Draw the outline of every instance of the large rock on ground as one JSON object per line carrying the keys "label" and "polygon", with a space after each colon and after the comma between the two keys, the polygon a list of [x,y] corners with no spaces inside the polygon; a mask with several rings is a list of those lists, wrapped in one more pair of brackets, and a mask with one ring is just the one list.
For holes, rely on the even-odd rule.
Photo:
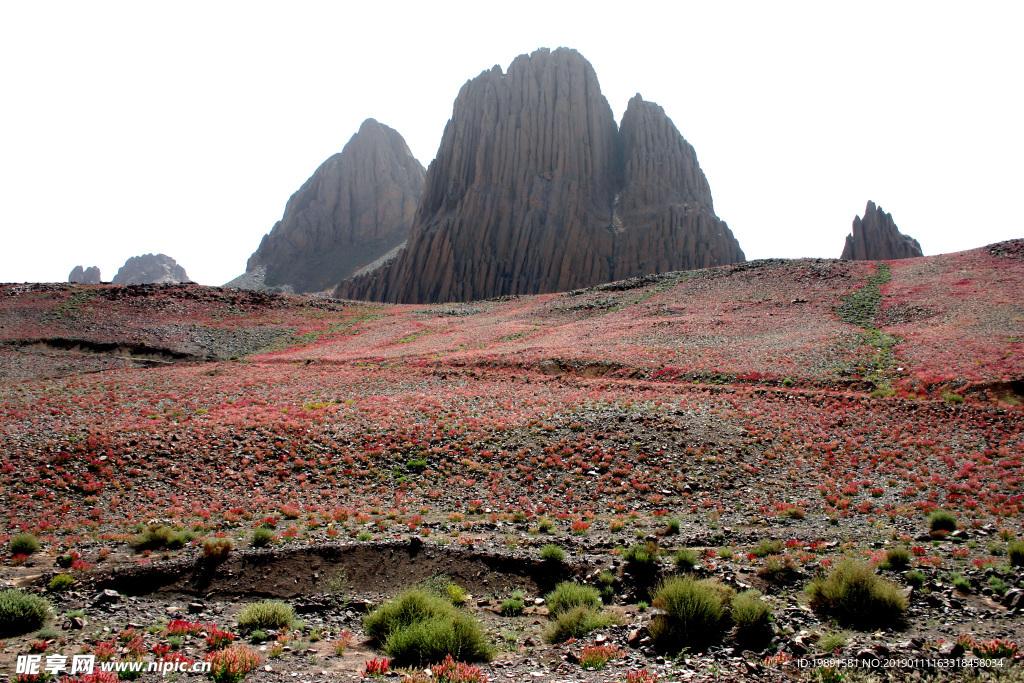
{"label": "large rock on ground", "polygon": [[708,185],[694,152],[659,106],[636,96],[630,103],[619,130],[591,65],[576,51],[562,48],[553,52],[543,49],[514,59],[506,74],[497,66],[466,83],[458,95],[437,156],[428,169],[426,183],[406,248],[380,268],[338,285],[335,296],[393,302],[418,303],[472,300],[497,296],[561,291],[644,274],[726,264],[745,259],[727,225],[715,216]]}
{"label": "large rock on ground", "polygon": [[245,275],[227,284],[251,288],[269,287],[295,292],[316,292],[328,290],[404,242],[407,238],[423,187],[425,170],[413,156],[403,137],[397,131],[368,118],[340,152],[326,160],[288,201],[283,217],[263,239],[257,250],[248,261]]}
{"label": "large rock on ground", "polygon": [[113,278],[112,283],[121,285],[132,284],[174,284],[191,282],[185,270],[172,258],[163,254],[150,254],[152,253],[129,258]]}
{"label": "large rock on ground", "polygon": [[91,284],[101,284],[101,279],[100,268],[93,266],[83,269],[82,265],[76,265],[69,275],[68,283]]}
{"label": "large rock on ground", "polygon": [[875,205],[872,201],[868,201],[863,218],[855,217],[851,234],[847,236],[844,249],[841,256],[841,260],[890,260],[924,256],[918,241],[909,236],[900,233],[891,216]]}

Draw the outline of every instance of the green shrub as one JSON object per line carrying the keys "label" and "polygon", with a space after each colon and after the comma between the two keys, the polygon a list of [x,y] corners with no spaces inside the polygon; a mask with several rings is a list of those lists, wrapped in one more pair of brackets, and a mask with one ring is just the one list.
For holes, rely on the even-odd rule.
{"label": "green shrub", "polygon": [[135,551],[154,550],[166,547],[172,540],[176,533],[174,529],[163,525],[151,525],[145,529],[131,540],[130,544]]}
{"label": "green shrub", "polygon": [[183,547],[196,538],[192,532],[187,531],[182,531],[173,534],[166,542],[165,547],[172,550],[184,548]]}
{"label": "green shrub", "polygon": [[1007,549],[1008,560],[1012,566],[1024,566],[1024,540],[1018,539],[1009,542]]}
{"label": "green shrub", "polygon": [[964,593],[971,593],[971,586],[970,581],[958,573],[954,573],[951,578],[954,588]]}
{"label": "green shrub", "polygon": [[844,647],[847,642],[847,636],[846,632],[834,632],[822,636],[817,643],[817,651],[823,653],[831,653]]}
{"label": "green shrub", "polygon": [[445,597],[455,606],[463,605],[467,599],[467,595],[464,589],[456,583],[449,583],[445,591]]}
{"label": "green shrub", "polygon": [[1005,594],[1008,591],[1009,587],[1003,579],[997,576],[990,576],[988,583],[989,587],[993,590],[993,592],[1001,596]]}
{"label": "green shrub", "polygon": [[800,570],[794,559],[787,555],[770,555],[765,558],[765,565],[757,570],[757,575],[764,580],[777,584],[783,584],[788,583],[796,579],[800,574]]}
{"label": "green shrub", "polygon": [[955,516],[950,512],[943,510],[935,510],[929,516],[929,528],[931,532],[940,531],[951,532],[957,530],[957,524]]}
{"label": "green shrub", "polygon": [[512,596],[501,603],[500,608],[501,614],[506,617],[515,616],[522,614],[525,604],[521,597]]}
{"label": "green shrub", "polygon": [[676,519],[669,519],[666,528],[664,532],[665,535],[675,535],[679,534],[680,528],[680,522]]}
{"label": "green shrub", "polygon": [[761,592],[752,589],[740,592],[733,599],[731,603],[730,615],[736,626],[743,630],[747,630],[766,625],[770,619],[771,613],[770,607],[761,599]]}
{"label": "green shrub", "polygon": [[571,638],[580,638],[597,629],[606,627],[616,623],[615,616],[590,605],[579,605],[558,614],[555,619],[544,631],[543,638],[548,643],[562,642]]}
{"label": "green shrub", "polygon": [[563,549],[556,545],[552,544],[548,544],[543,547],[540,552],[540,559],[551,562],[562,562],[565,558],[565,553]]}
{"label": "green shrub", "polygon": [[570,581],[558,583],[554,590],[545,597],[550,613],[556,615],[580,606],[598,608],[601,603],[599,591],[595,588]]}
{"label": "green shrub", "polygon": [[724,608],[732,590],[715,580],[697,580],[692,575],[670,577],[662,581],[654,592],[652,604],[665,612],[652,620],[649,630],[655,646],[659,651],[673,653],[679,652],[685,648],[700,648],[718,639],[724,625],[726,613]]}
{"label": "green shrub", "polygon": [[907,607],[907,601],[900,587],[894,583],[878,576],[867,563],[845,558],[825,577],[814,578],[807,589],[812,608],[835,618],[841,623],[860,628],[869,628],[875,626],[887,626],[902,620]]}
{"label": "green shrub", "polygon": [[730,606],[730,616],[736,627],[736,637],[739,642],[744,644],[761,643],[766,644],[770,641],[773,635],[770,628],[771,614],[771,609],[761,598],[761,593],[756,590],[746,590],[737,594],[732,600]]}
{"label": "green shrub", "polygon": [[239,612],[237,619],[239,628],[244,631],[268,629],[285,629],[290,628],[295,620],[293,608],[284,602],[269,600],[247,605]]}
{"label": "green shrub", "polygon": [[266,547],[274,542],[274,534],[272,530],[264,527],[259,527],[253,531],[251,538],[251,543],[252,547]]}
{"label": "green shrub", "polygon": [[690,570],[699,563],[699,558],[695,551],[688,548],[684,548],[677,551],[673,557],[677,569],[685,571]]}
{"label": "green shrub", "polygon": [[0,590],[0,637],[5,637],[19,635],[36,630],[42,627],[51,614],[50,603],[44,598],[14,589]]}
{"label": "green shrub", "polygon": [[621,556],[624,561],[631,565],[633,569],[640,568],[649,568],[654,566],[657,560],[658,550],[657,544],[653,542],[647,542],[647,543],[635,545],[623,551]]}
{"label": "green shrub", "polygon": [[554,528],[554,524],[551,519],[543,518],[538,521],[538,529],[540,533],[548,534],[551,533]]}
{"label": "green shrub", "polygon": [[364,630],[398,666],[421,665],[439,662],[449,655],[461,661],[486,661],[492,656],[492,650],[476,620],[452,605],[449,601],[421,588],[409,590],[378,608],[365,617],[363,623]]}
{"label": "green shrub", "polygon": [[54,576],[49,583],[49,587],[51,591],[58,592],[65,590],[74,584],[75,580],[72,576],[62,573]]}
{"label": "green shrub", "polygon": [[63,636],[62,632],[52,627],[45,627],[35,633],[34,638],[40,640],[60,640]]}
{"label": "green shrub", "polygon": [[884,569],[903,570],[909,567],[912,556],[909,550],[904,546],[897,546],[886,550],[886,558],[879,566]]}
{"label": "green shrub", "polygon": [[24,554],[28,555],[37,552],[40,548],[40,542],[34,535],[27,533],[22,533],[16,535],[9,540],[9,550],[12,555]]}
{"label": "green shrub", "polygon": [[923,585],[926,579],[925,575],[921,572],[917,570],[913,570],[905,573],[904,576],[909,586],[919,587]]}
{"label": "green shrub", "polygon": [[775,539],[766,539],[759,542],[759,543],[750,553],[760,558],[770,555],[777,555],[782,553],[783,549],[783,545],[782,541]]}
{"label": "green shrub", "polygon": [[231,538],[225,537],[209,537],[202,540],[203,557],[219,560],[224,559],[234,549],[234,544]]}

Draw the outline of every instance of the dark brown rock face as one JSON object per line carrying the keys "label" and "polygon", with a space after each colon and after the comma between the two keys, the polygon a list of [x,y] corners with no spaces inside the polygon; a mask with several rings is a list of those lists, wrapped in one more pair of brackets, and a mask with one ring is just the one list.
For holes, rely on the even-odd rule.
{"label": "dark brown rock face", "polygon": [[112,284],[174,284],[191,282],[185,270],[172,258],[163,254],[147,254],[139,256],[130,257],[118,271],[112,280]]}
{"label": "dark brown rock face", "polygon": [[851,234],[847,236],[844,249],[841,256],[841,260],[887,260],[919,257],[924,254],[917,240],[900,233],[891,216],[875,205],[872,201],[868,201],[863,218],[855,217]]}
{"label": "dark brown rock face", "polygon": [[101,284],[100,268],[94,266],[83,269],[82,265],[78,265],[70,272],[68,281],[69,283],[92,284]]}
{"label": "dark brown rock face", "polygon": [[334,294],[339,297],[410,303],[462,301],[505,295],[561,291],[644,274],[731,263],[745,259],[727,226],[714,215],[708,185],[693,152],[660,107],[637,96],[630,103],[619,130],[591,65],[575,51],[561,48],[553,52],[544,49],[516,58],[505,74],[497,66],[466,83],[458,95],[437,156],[431,164],[407,246],[388,264],[339,285]]}
{"label": "dark brown rock face", "polygon": [[328,289],[406,241],[423,187],[425,170],[413,156],[403,137],[397,131],[368,118],[340,152],[325,161],[288,201],[283,217],[262,240],[260,246],[247,262],[247,274],[265,267],[262,285],[270,287],[286,287],[296,292],[314,292]]}

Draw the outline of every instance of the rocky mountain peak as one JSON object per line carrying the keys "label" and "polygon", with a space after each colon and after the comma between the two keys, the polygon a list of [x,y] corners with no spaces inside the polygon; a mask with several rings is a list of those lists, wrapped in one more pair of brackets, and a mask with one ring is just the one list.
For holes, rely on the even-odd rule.
{"label": "rocky mountain peak", "polygon": [[387,264],[337,287],[336,296],[408,303],[462,301],[505,295],[561,291],[654,272],[725,264],[744,259],[728,227],[714,215],[709,188],[693,151],[658,105],[633,98],[619,130],[590,63],[573,49],[541,50],[517,57],[505,73],[497,66],[468,81],[458,94],[437,155],[428,169],[425,188],[406,248]]}
{"label": "rocky mountain peak", "polygon": [[112,283],[121,285],[132,284],[175,284],[192,282],[185,271],[173,258],[164,254],[154,254],[150,253],[139,256],[130,257],[113,278]]}
{"label": "rocky mountain peak", "polygon": [[263,239],[247,263],[246,274],[227,284],[252,288],[274,288],[294,292],[313,292],[327,290],[396,247],[406,240],[422,190],[425,170],[414,157],[403,137],[393,129],[370,118],[364,121],[342,150],[325,161],[288,201],[282,218]]}
{"label": "rocky mountain peak", "polygon": [[851,234],[847,236],[841,260],[886,260],[919,257],[924,254],[917,240],[900,232],[894,222],[891,214],[886,213],[872,201],[868,201],[863,218],[855,217]]}
{"label": "rocky mountain peak", "polygon": [[68,283],[91,284],[101,284],[101,278],[100,269],[95,266],[84,268],[80,265],[76,265],[69,274]]}

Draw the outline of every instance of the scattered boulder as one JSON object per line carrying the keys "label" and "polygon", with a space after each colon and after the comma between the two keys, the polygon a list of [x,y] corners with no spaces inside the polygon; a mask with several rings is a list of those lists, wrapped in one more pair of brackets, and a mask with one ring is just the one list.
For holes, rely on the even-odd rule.
{"label": "scattered boulder", "polygon": [[68,282],[80,284],[101,284],[101,279],[100,268],[93,266],[83,269],[82,265],[76,265],[69,275]]}
{"label": "scattered boulder", "polygon": [[162,254],[155,254],[150,253],[129,258],[119,270],[112,280],[113,284],[125,285],[130,284],[178,284],[191,282],[185,270],[172,257]]}
{"label": "scattered boulder", "polygon": [[900,233],[891,216],[875,205],[872,201],[868,201],[863,218],[855,217],[851,234],[847,236],[845,246],[841,256],[841,260],[888,260],[921,257],[923,253],[918,241],[909,236]]}
{"label": "scattered boulder", "polygon": [[289,200],[282,218],[263,239],[248,261],[245,274],[226,284],[248,289],[274,289],[291,293],[319,292],[329,290],[348,277],[392,251],[407,239],[424,183],[425,170],[397,131],[372,119],[366,119],[341,152],[326,160]]}
{"label": "scattered boulder", "polygon": [[335,297],[406,303],[465,301],[511,295],[564,291],[642,275],[743,262],[744,254],[726,224],[715,216],[708,184],[693,151],[661,107],[637,95],[630,102],[619,129],[591,64],[573,49],[541,50],[517,57],[504,74],[498,65],[466,83],[457,97],[437,155],[427,171],[426,184],[406,246],[390,261],[337,287]]}

